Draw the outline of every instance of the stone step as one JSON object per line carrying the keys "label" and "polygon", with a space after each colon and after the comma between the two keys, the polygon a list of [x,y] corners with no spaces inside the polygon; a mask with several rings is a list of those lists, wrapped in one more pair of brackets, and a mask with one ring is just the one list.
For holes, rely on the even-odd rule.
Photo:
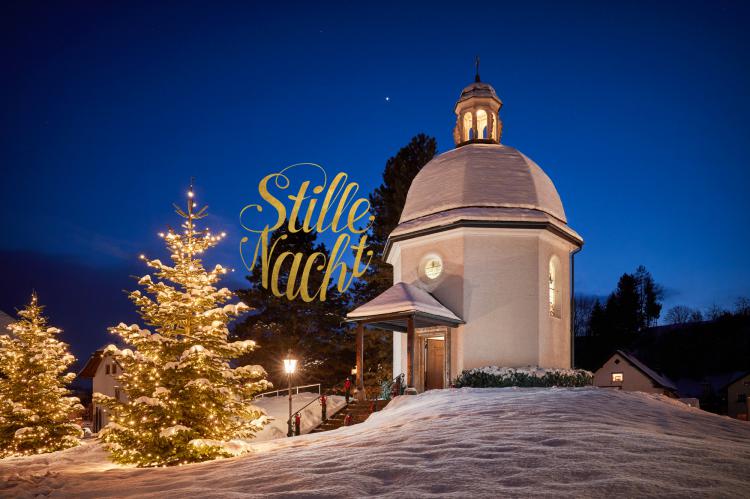
{"label": "stone step", "polygon": [[[344,426],[345,418],[347,414],[351,416],[351,425],[363,422],[369,417],[372,412],[373,405],[373,401],[352,401],[309,433],[316,433],[333,430]],[[381,410],[387,405],[388,401],[377,400],[374,405],[375,411]]]}

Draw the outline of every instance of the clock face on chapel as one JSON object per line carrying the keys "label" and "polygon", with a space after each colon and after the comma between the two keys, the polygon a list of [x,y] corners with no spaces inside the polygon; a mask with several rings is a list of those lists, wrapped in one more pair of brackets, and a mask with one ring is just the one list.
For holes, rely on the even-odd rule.
{"label": "clock face on chapel", "polygon": [[436,257],[432,257],[425,263],[424,272],[427,277],[433,280],[437,278],[442,272],[443,265],[441,259]]}

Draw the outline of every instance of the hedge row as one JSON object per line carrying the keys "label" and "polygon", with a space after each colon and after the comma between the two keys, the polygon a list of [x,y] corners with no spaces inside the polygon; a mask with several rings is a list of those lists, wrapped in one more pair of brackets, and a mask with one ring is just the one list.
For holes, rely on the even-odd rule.
{"label": "hedge row", "polygon": [[484,388],[493,387],[579,387],[593,385],[593,373],[583,370],[572,370],[548,371],[540,376],[519,370],[510,369],[492,373],[480,369],[464,370],[455,381],[455,386],[459,388],[464,387]]}

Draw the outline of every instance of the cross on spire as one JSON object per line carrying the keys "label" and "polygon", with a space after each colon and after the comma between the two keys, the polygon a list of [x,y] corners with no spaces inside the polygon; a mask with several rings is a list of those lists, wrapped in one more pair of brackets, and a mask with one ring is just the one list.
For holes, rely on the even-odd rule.
{"label": "cross on spire", "polygon": [[480,57],[477,55],[475,58],[475,69],[476,67],[475,74],[475,82],[480,82],[480,75],[479,71],[480,61]]}

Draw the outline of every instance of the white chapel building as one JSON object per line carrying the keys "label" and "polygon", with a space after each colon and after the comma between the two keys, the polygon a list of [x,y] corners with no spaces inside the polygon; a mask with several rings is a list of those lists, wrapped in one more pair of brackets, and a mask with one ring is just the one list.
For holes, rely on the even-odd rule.
{"label": "white chapel building", "polygon": [[492,365],[507,367],[534,366],[560,368],[572,368],[572,311],[573,255],[582,248],[583,240],[568,224],[562,203],[552,181],[539,166],[517,149],[501,144],[502,124],[498,114],[502,104],[493,87],[476,77],[476,81],[463,90],[455,106],[456,122],[454,130],[455,148],[435,157],[420,171],[411,184],[398,227],[389,235],[384,254],[385,260],[394,267],[394,285],[376,298],[348,313],[347,319],[357,323],[357,385],[361,388],[363,367],[362,343],[365,327],[393,331],[393,375],[405,374],[407,384],[418,391],[449,386],[462,370]]}

